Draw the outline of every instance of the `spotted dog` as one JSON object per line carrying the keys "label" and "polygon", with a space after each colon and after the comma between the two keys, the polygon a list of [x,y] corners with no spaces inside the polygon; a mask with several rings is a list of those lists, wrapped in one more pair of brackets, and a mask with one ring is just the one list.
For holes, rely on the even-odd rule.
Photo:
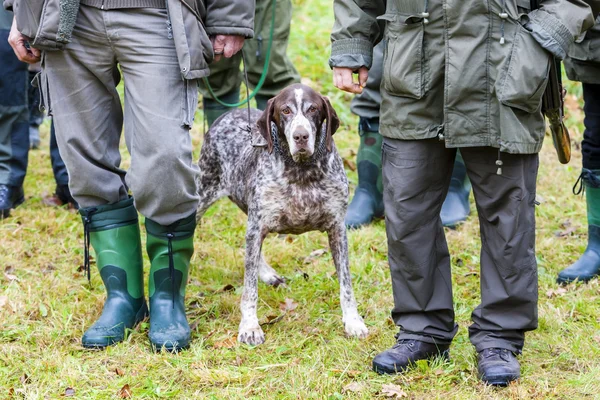
{"label": "spotted dog", "polygon": [[329,100],[305,85],[296,84],[288,87],[268,103],[265,111],[252,110],[248,118],[248,110],[235,110],[219,118],[206,134],[200,157],[199,193],[200,197],[197,213],[198,223],[210,206],[221,197],[227,196],[248,216],[246,244],[244,287],[241,303],[242,316],[239,328],[238,341],[252,345],[262,344],[265,338],[257,317],[258,279],[276,287],[285,281],[267,263],[261,253],[262,244],[268,233],[299,234],[315,230],[327,232],[332,255],[340,285],[340,298],[346,334],[363,339],[369,333],[358,311],[351,283],[346,232],[344,221],[347,206],[348,184],[343,165],[332,138],[339,125],[339,120]]}

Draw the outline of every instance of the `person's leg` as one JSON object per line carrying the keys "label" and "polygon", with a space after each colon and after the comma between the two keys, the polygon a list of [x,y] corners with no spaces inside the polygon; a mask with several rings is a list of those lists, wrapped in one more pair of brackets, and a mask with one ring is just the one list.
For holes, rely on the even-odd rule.
{"label": "person's leg", "polygon": [[501,154],[502,174],[497,174],[498,150],[490,147],[480,148],[462,148],[461,150],[473,188],[480,223],[481,245],[481,303],[472,313],[472,324],[469,328],[470,339],[479,355],[479,371],[481,379],[490,384],[503,385],[519,377],[519,365],[514,355],[521,353],[526,332],[537,328],[537,302],[538,298],[537,267],[535,251],[535,203],[538,154],[527,155]]}
{"label": "person's leg", "polygon": [[[56,138],[64,161],[69,172],[69,184],[74,198],[79,202],[84,228],[85,243],[93,245],[96,255],[97,265],[107,293],[107,297],[101,317],[83,336],[82,343],[85,347],[100,348],[114,344],[124,339],[126,331],[134,327],[146,314],[146,305],[143,292],[143,265],[137,214],[124,181],[125,172],[120,169],[119,141],[122,127],[122,113],[121,104],[116,88],[115,71],[116,61],[104,23],[105,11],[81,5],[71,42],[61,52],[47,52],[43,66],[42,89],[45,105],[56,126]],[[86,256],[86,263],[89,272],[89,262]]]}
{"label": "person's leg", "polygon": [[118,38],[113,41],[125,83],[125,130],[126,142],[131,154],[131,164],[126,178],[134,195],[136,207],[145,217],[148,237],[147,249],[151,264],[149,284],[150,306],[150,322],[149,337],[154,349],[178,350],[189,346],[190,330],[185,314],[184,297],[191,257],[193,253],[193,235],[196,223],[195,214],[199,199],[196,182],[199,167],[193,162],[190,132],[197,106],[198,90],[197,81],[181,79],[176,51],[173,41],[167,37],[164,27],[168,17],[165,9],[111,10],[111,24],[108,29],[109,33],[118,32]]}
{"label": "person's leg", "polygon": [[[292,84],[300,82],[300,76],[287,54],[292,16],[292,5],[290,0],[277,0],[275,6],[275,25],[273,29],[273,39],[267,73],[263,85],[255,98],[258,109],[265,110],[268,100],[275,96],[283,89]],[[251,90],[255,89],[264,71],[272,26],[273,0],[257,0],[255,16],[255,35],[253,39],[246,40],[244,47],[244,55],[247,62],[247,71]]]}
{"label": "person's leg", "polygon": [[584,107],[585,117],[584,121],[585,127],[584,138],[582,143],[583,167],[580,177],[581,183],[581,190],[584,190],[587,204],[588,234],[588,244],[585,251],[578,260],[569,267],[560,272],[557,279],[558,283],[565,284],[577,280],[586,282],[600,275],[600,85],[588,84],[583,83],[583,90],[585,103]]}
{"label": "person's leg", "polygon": [[383,179],[388,253],[394,298],[393,320],[401,329],[397,336],[398,342],[393,348],[378,355],[373,361],[374,370],[381,373],[400,372],[416,360],[447,353],[450,344],[457,331],[454,315],[449,254],[440,217],[440,210],[449,185],[451,168],[456,150],[444,148],[444,143],[436,139],[404,141],[385,138],[383,146]]}
{"label": "person's leg", "polygon": [[461,223],[465,221],[470,213],[469,196],[471,189],[471,185],[467,173],[466,166],[459,150],[454,163],[452,177],[448,193],[442,207],[441,214],[442,223],[444,226],[452,229]]}
{"label": "person's leg", "polygon": [[27,93],[27,64],[19,62],[7,41],[8,31],[0,29],[0,88],[0,148],[0,218],[8,217],[11,209],[24,202],[23,183],[27,169],[29,145],[29,115]]}
{"label": "person's leg", "polygon": [[[240,101],[240,87],[242,80],[242,76],[240,70],[241,52],[228,59],[223,57],[217,62],[210,63],[210,74],[207,78],[209,85],[218,99],[227,104],[234,104]],[[206,86],[204,80],[199,80],[199,90],[203,97],[202,103],[204,115],[209,127],[222,115],[231,110],[231,108],[221,104],[216,100],[213,97]]]}

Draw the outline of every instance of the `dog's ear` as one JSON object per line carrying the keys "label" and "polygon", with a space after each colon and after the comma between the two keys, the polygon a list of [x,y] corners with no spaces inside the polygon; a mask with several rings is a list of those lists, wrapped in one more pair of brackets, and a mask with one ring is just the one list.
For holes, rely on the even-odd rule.
{"label": "dog's ear", "polygon": [[266,109],[263,112],[260,118],[258,119],[256,124],[259,131],[267,143],[267,151],[272,154],[273,148],[273,143],[271,135],[271,123],[273,119],[274,107],[274,97],[268,101]]}
{"label": "dog's ear", "polygon": [[333,141],[332,137],[335,133],[339,127],[340,123],[339,119],[335,110],[332,106],[328,98],[322,95],[322,97],[324,104],[326,119],[327,126],[326,135],[327,133],[326,142],[327,151],[331,152],[333,145]]}

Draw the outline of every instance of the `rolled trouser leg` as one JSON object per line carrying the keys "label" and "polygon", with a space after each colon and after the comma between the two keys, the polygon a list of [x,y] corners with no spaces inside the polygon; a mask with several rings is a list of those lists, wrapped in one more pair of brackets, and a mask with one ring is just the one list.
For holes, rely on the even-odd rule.
{"label": "rolled trouser leg", "polygon": [[379,132],[379,123],[378,119],[372,119],[360,118],[359,127],[360,143],[357,155],[358,184],[346,215],[345,221],[347,228],[357,228],[370,223],[376,218],[382,218],[384,212],[381,151],[383,138]]}
{"label": "rolled trouser leg", "polygon": [[567,283],[577,280],[586,282],[600,275],[600,85],[587,84],[583,83],[583,90],[585,103],[584,107],[585,117],[584,122],[585,126],[584,139],[582,143],[583,167],[580,177],[581,183],[581,190],[584,190],[587,204],[588,236],[588,242],[586,250],[574,264],[560,272],[557,279],[558,283]]}
{"label": "rolled trouser leg", "polygon": [[478,352],[491,348],[501,348],[519,354],[523,346],[525,332],[537,328],[537,306],[538,296],[537,267],[535,251],[535,203],[538,154],[500,154],[503,164],[501,176],[497,174],[498,149],[489,147],[461,149],[473,188],[480,222],[481,248],[481,303],[472,313],[472,324],[469,329],[470,339]]}
{"label": "rolled trouser leg", "polygon": [[441,212],[441,216],[442,222],[445,227],[454,228],[459,224],[465,221],[470,213],[469,198],[471,187],[464,162],[461,155],[460,151],[458,151],[456,157],[453,168],[452,177],[448,193],[444,202]]}
{"label": "rolled trouser leg", "polygon": [[190,262],[193,252],[193,236],[196,224],[195,213],[188,217],[167,226],[161,225],[146,217],[147,241],[147,250],[151,263],[149,283],[150,309],[150,322],[149,339],[154,349],[159,350],[164,348],[169,351],[177,351],[189,347],[190,337],[190,328],[186,318],[184,299],[189,270]]}
{"label": "rolled trouser leg", "polygon": [[393,321],[400,327],[399,340],[410,339],[445,345],[451,342],[457,331],[457,326],[454,320],[449,254],[440,217],[440,209],[449,184],[451,167],[456,150],[445,148],[444,143],[436,139],[426,140],[403,141],[384,138],[383,153],[383,179],[389,259],[394,298]]}
{"label": "rolled trouser leg", "polygon": [[[131,329],[147,316],[148,310],[144,295],[143,284],[143,263],[141,249],[140,233],[137,212],[133,205],[133,199],[128,199],[115,204],[84,208],[80,210],[84,226],[85,235],[95,252],[96,258],[96,263],[106,290],[107,296],[101,316],[84,334],[82,340],[83,346],[89,348],[103,348],[124,340],[127,329]],[[86,265],[89,275],[89,264],[86,257]]]}

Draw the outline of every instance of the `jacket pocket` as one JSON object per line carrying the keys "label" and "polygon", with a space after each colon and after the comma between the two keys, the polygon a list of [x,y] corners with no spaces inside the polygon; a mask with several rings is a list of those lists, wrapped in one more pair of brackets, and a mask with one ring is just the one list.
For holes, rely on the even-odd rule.
{"label": "jacket pocket", "polygon": [[424,52],[424,24],[422,15],[403,15],[399,14],[391,15],[387,14],[379,18],[387,21],[382,86],[390,95],[419,99],[425,95],[426,71]]}
{"label": "jacket pocket", "polygon": [[522,110],[529,113],[534,113],[540,108],[543,95],[547,85],[551,61],[551,54],[542,47],[525,28],[519,26],[514,41],[507,68],[503,77],[500,81],[500,89],[498,93],[499,101],[504,105]]}

